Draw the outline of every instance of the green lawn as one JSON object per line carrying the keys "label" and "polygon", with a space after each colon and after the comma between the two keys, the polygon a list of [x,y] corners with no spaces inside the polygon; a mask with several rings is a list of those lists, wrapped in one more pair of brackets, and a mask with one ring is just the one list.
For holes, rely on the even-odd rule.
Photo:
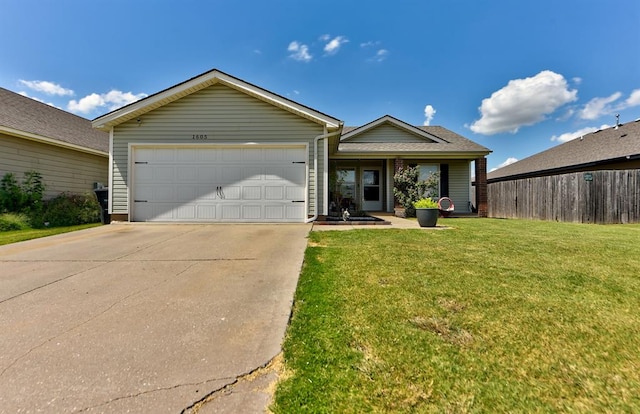
{"label": "green lawn", "polygon": [[448,219],[438,222],[454,228],[441,231],[401,230],[362,230],[311,233],[292,316],[284,346],[285,372],[277,389],[272,410],[277,413],[444,412],[640,412],[640,225],[603,226],[512,220],[474,219]]}
{"label": "green lawn", "polygon": [[93,224],[88,224],[72,226],[41,229],[30,229],[10,231],[0,232],[0,246],[27,240],[50,236],[52,235],[75,231],[93,227],[100,226],[101,224],[91,223]]}

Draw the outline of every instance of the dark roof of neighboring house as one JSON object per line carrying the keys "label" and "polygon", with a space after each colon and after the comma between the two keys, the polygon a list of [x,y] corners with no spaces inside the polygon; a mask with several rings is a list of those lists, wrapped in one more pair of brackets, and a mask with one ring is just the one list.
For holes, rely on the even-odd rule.
{"label": "dark roof of neighboring house", "polygon": [[[438,152],[448,153],[453,152],[480,152],[488,154],[491,150],[468,139],[452,131],[440,126],[415,126],[415,127],[445,142],[424,142],[420,143],[416,142],[374,142],[370,143],[362,142],[339,142],[339,152],[381,152],[400,153],[404,152],[409,153]],[[343,129],[343,135],[360,127],[355,127],[345,126]]]}
{"label": "dark roof of neighboring house", "polygon": [[0,87],[0,131],[7,133],[7,129],[16,130],[34,138],[40,137],[71,146],[81,147],[100,152],[108,153],[109,134],[93,128],[89,120]]}
{"label": "dark roof of neighboring house", "polygon": [[517,178],[543,174],[542,173],[562,172],[571,168],[595,166],[601,164],[640,158],[640,120],[631,122],[591,133],[556,146],[491,172],[487,174],[488,181],[498,181],[511,178]]}

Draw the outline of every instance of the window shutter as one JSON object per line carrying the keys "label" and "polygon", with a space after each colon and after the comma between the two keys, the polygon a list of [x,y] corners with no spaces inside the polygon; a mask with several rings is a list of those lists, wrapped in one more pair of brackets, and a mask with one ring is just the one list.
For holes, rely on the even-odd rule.
{"label": "window shutter", "polygon": [[440,164],[440,196],[443,197],[448,197],[449,195],[449,164]]}

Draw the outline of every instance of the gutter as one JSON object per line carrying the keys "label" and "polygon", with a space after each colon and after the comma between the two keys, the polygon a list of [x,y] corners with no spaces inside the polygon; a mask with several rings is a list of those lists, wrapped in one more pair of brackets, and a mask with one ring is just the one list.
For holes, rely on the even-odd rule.
{"label": "gutter", "polygon": [[[315,137],[313,146],[314,156],[314,193],[315,211],[314,216],[305,220],[305,223],[309,223],[313,222],[317,219],[319,214],[318,193],[318,151],[317,147],[320,140],[332,137],[341,134],[343,123],[340,123],[338,130],[334,132],[321,134]],[[329,156],[326,153],[325,156]]]}

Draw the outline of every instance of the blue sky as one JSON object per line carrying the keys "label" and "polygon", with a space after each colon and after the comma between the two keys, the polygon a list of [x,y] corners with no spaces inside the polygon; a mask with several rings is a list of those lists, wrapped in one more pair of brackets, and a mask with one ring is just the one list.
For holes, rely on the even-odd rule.
{"label": "blue sky", "polygon": [[239,1],[85,0],[0,0],[0,86],[91,119],[133,101],[215,68],[336,117],[351,126],[362,125],[388,113],[414,125],[441,125],[494,150],[487,160],[490,170],[513,159],[521,159],[572,138],[616,123],[615,113],[623,123],[640,118],[640,0],[547,0],[525,1],[502,0],[336,1],[272,0]]}

